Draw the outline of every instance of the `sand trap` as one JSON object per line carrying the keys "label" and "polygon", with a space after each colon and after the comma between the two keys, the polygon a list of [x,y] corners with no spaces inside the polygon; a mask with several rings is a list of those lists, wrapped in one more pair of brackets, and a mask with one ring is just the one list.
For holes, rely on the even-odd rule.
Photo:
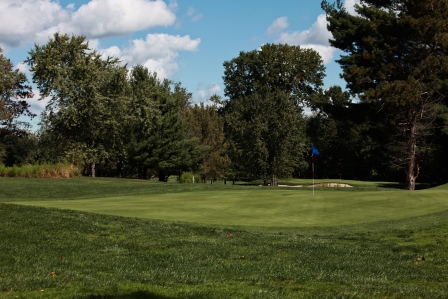
{"label": "sand trap", "polygon": [[[340,187],[345,188],[343,187],[348,187],[350,188],[354,186],[352,186],[347,184],[339,183],[320,183],[322,184],[309,185],[306,187]],[[300,188],[304,186],[302,185],[277,185],[280,187],[287,187]]]}
{"label": "sand trap", "polygon": [[[314,187],[354,187],[352,186],[347,184],[339,183],[322,183],[320,184],[315,184]],[[313,185],[309,185],[311,186],[307,186],[309,187],[313,187]]]}
{"label": "sand trap", "polygon": [[300,188],[304,186],[302,185],[278,185],[278,187],[287,187]]}

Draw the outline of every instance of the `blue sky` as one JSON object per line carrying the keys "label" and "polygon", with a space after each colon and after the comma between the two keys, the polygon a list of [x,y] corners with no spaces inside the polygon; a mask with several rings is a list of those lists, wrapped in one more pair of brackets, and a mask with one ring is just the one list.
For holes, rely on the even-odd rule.
{"label": "blue sky", "polygon": [[[34,43],[43,44],[56,32],[86,35],[91,47],[107,55],[117,56],[130,66],[138,63],[158,72],[159,76],[178,81],[192,93],[194,102],[206,101],[213,93],[222,94],[224,89],[223,80],[223,62],[237,57],[240,51],[251,51],[266,43],[284,43],[313,48],[321,54],[327,69],[325,83],[326,87],[337,84],[345,88],[345,82],[339,78],[340,68],[334,61],[341,54],[329,46],[328,40],[331,36],[326,29],[326,21],[320,6],[320,1],[298,0],[230,0],[222,1],[200,0],[60,0],[0,0],[0,45],[4,50],[4,54],[22,71],[27,72],[26,66],[21,64]],[[31,100],[32,110],[38,114],[45,107],[45,101],[38,101],[38,90],[36,96]],[[345,6],[352,12],[355,0],[345,0]],[[37,123],[39,119],[34,119],[33,124]]]}

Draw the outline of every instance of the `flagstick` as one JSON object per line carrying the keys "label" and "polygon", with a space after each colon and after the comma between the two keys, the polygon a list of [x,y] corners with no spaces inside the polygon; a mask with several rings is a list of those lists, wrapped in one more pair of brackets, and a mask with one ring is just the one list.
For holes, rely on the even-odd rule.
{"label": "flagstick", "polygon": [[312,173],[313,187],[313,197],[314,195],[314,156],[312,153]]}

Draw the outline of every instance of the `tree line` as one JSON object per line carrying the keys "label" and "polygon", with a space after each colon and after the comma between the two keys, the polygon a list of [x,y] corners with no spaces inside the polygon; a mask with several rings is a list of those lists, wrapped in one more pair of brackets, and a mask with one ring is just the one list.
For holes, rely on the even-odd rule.
{"label": "tree line", "polygon": [[[331,45],[343,51],[339,62],[348,87],[344,90],[338,86],[323,89],[325,70],[321,56],[315,50],[280,44],[266,44],[256,50],[240,53],[238,57],[224,62],[224,98],[214,95],[207,104],[192,103],[191,94],[178,82],[158,78],[157,74],[140,65],[128,69],[117,58],[104,56],[89,47],[84,37],[56,34],[44,45],[35,45],[26,60],[41,96],[50,100],[42,114],[39,131],[31,133],[19,117],[24,114],[32,115],[25,100],[33,95],[24,75],[14,70],[8,59],[1,54],[0,151],[4,165],[66,161],[82,167],[85,175],[148,177],[158,177],[162,182],[171,174],[189,171],[200,174],[203,180],[218,179],[260,180],[275,186],[279,178],[310,177],[310,150],[313,143],[322,154],[316,158],[316,178],[332,178],[392,180],[401,182],[410,190],[414,190],[416,181],[443,182],[447,180],[448,121],[447,82],[448,10],[444,1],[389,1],[367,0],[356,7],[357,15],[348,14],[339,0],[332,4],[322,1],[322,7],[327,14],[328,28],[332,34]],[[307,106],[313,111],[309,116],[303,112]]]}

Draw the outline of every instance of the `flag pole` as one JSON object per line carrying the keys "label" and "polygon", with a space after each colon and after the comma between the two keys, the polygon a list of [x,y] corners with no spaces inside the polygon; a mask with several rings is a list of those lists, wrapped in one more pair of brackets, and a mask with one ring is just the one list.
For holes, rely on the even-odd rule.
{"label": "flag pole", "polygon": [[314,185],[315,187],[314,180],[314,154],[312,154],[312,172],[313,188],[313,197],[314,195]]}
{"label": "flag pole", "polygon": [[313,197],[314,195],[315,182],[314,179],[314,156],[315,154],[318,155],[320,154],[316,147],[313,144],[312,147],[312,173],[313,189]]}

